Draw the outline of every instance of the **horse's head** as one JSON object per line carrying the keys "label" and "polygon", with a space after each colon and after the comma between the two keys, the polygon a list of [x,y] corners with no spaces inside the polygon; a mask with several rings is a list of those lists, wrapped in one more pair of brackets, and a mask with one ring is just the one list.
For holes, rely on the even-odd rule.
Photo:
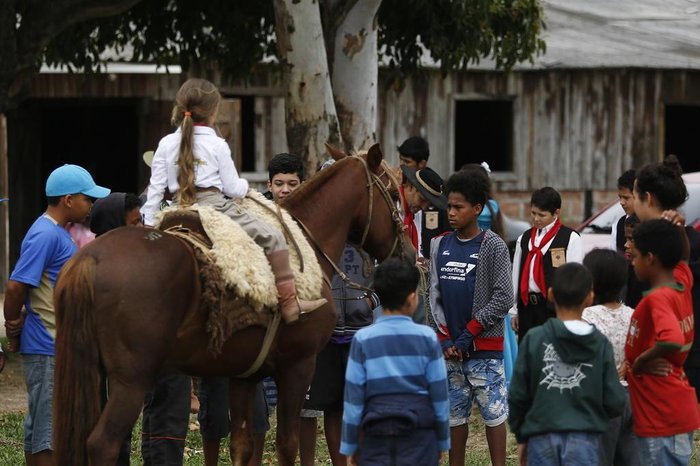
{"label": "horse's head", "polygon": [[415,262],[416,252],[406,234],[404,225],[397,205],[399,184],[391,169],[383,158],[381,150],[378,144],[374,144],[368,151],[352,155],[348,155],[327,144],[328,150],[333,159],[337,161],[347,158],[356,159],[364,168],[366,176],[366,186],[363,204],[358,198],[358,210],[353,222],[350,241],[357,245],[377,259],[382,260],[392,256],[401,256],[412,262]]}

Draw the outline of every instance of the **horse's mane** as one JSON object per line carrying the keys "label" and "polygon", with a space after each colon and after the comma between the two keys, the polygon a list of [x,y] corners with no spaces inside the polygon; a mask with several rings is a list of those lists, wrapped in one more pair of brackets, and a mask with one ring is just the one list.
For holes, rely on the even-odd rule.
{"label": "horse's mane", "polygon": [[[300,185],[300,187],[292,192],[283,200],[282,205],[288,207],[296,205],[311,192],[315,191],[320,186],[325,183],[326,180],[332,176],[346,164],[351,160],[351,156],[348,156],[338,161],[337,161],[328,167],[315,173],[311,178]],[[354,155],[361,155],[365,153],[362,152]]]}

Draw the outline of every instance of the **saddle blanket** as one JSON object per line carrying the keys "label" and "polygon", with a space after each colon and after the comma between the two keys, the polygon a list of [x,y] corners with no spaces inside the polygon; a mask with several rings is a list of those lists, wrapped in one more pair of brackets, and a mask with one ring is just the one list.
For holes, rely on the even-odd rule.
{"label": "saddle blanket", "polygon": [[[226,285],[235,291],[238,296],[248,301],[252,307],[259,311],[264,307],[277,308],[278,301],[274,277],[264,252],[240,226],[229,217],[211,207],[195,204],[184,209],[194,211],[199,214],[203,227],[213,245],[210,254],[217,266],[221,268]],[[290,243],[290,263],[295,276],[298,295],[300,299],[311,300],[320,298],[323,282],[323,275],[313,249],[297,224],[284,209],[280,209],[285,223],[299,248],[303,259],[303,272],[301,268],[302,261],[296,248]],[[257,191],[251,189],[246,197],[235,201],[245,211],[271,226],[284,232],[276,212],[277,206]],[[176,205],[161,212],[160,221],[170,212],[181,209]]]}

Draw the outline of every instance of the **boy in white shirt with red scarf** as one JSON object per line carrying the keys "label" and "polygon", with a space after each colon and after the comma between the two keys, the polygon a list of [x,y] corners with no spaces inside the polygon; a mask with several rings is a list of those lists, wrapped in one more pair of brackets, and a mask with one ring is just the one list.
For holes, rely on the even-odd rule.
{"label": "boy in white shirt with red scarf", "polygon": [[511,324],[518,337],[519,343],[530,328],[541,325],[548,319],[555,316],[553,304],[547,301],[546,291],[557,268],[569,262],[582,262],[583,252],[581,239],[578,233],[562,224],[560,220],[561,196],[556,190],[550,187],[545,187],[533,192],[531,199],[531,219],[534,227],[526,231],[518,238],[515,249],[512,274],[516,305],[511,311],[512,317]]}

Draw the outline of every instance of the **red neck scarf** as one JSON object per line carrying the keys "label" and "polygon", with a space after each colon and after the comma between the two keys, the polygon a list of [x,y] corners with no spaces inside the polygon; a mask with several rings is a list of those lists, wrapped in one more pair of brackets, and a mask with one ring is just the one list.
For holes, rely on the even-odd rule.
{"label": "red neck scarf", "polygon": [[404,212],[403,222],[406,227],[406,231],[414,247],[414,249],[418,250],[418,234],[416,226],[414,220],[414,215],[409,206],[405,198],[404,189],[403,185],[399,187],[399,189],[402,207]]}
{"label": "red neck scarf", "polygon": [[528,303],[530,268],[530,264],[534,261],[533,273],[535,282],[544,296],[547,294],[544,271],[542,247],[548,244],[556,235],[560,229],[561,223],[558,217],[553,226],[544,236],[540,242],[539,246],[535,246],[535,240],[538,230],[533,227],[531,233],[529,243],[529,250],[521,273],[520,288],[520,297],[524,305]]}

